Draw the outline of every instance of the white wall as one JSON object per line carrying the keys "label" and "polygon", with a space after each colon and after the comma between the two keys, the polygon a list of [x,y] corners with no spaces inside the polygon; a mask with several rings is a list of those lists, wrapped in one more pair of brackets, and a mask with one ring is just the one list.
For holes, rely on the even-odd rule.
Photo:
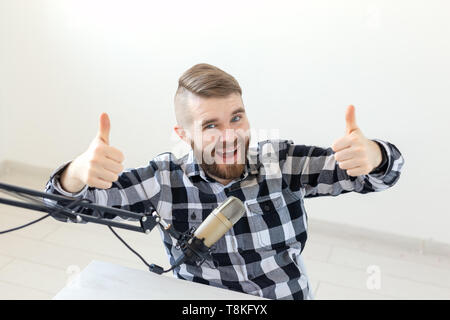
{"label": "white wall", "polygon": [[[1,41],[4,39],[6,31],[5,25],[5,21],[0,18],[0,176],[2,169],[2,162],[4,159],[5,150],[4,147],[4,142],[6,139],[4,129],[5,131],[5,115],[3,109],[4,109],[4,105],[5,92],[4,88],[5,84],[4,82],[6,77],[2,75],[2,71],[6,69],[6,60],[4,54],[6,51],[5,45],[5,41]],[[0,12],[0,17],[3,16]],[[2,7],[0,5],[0,10]]]}
{"label": "white wall", "polygon": [[98,117],[102,111],[109,112],[112,123],[111,143],[125,152],[127,168],[144,165],[158,153],[172,150],[175,144],[172,131],[174,120],[172,101],[178,78],[186,69],[199,62],[211,63],[234,75],[244,90],[243,96],[253,128],[278,129],[282,138],[289,138],[300,144],[310,144],[327,147],[344,134],[344,112],[349,103],[356,106],[357,122],[367,137],[385,139],[395,144],[407,160],[401,179],[391,190],[370,195],[349,194],[334,198],[311,199],[305,203],[310,217],[450,243],[450,213],[446,202],[450,167],[445,164],[450,155],[448,143],[450,48],[450,4],[444,0],[418,1],[225,1],[46,1],[0,0],[0,47],[2,51],[0,81],[2,88],[0,106],[4,107],[2,140],[7,144],[6,158],[41,166],[54,167],[82,152],[96,133]]}
{"label": "white wall", "polygon": [[[2,168],[2,162],[4,159],[4,155],[6,152],[4,144],[4,142],[6,138],[5,136],[6,134],[4,131],[5,128],[3,106],[0,101],[0,174],[1,176]],[[1,80],[0,82],[0,87],[2,86]],[[0,95],[0,97],[2,93],[0,88]]]}
{"label": "white wall", "polygon": [[5,138],[4,128],[5,126],[3,118],[4,118],[2,107],[0,104],[0,174],[1,176],[4,158],[5,150],[4,142]]}
{"label": "white wall", "polygon": [[7,31],[7,27],[6,21],[1,18],[5,15],[3,11],[3,5],[0,1],[0,176],[2,171],[2,161],[4,160],[4,156],[6,152],[4,144],[6,140],[6,136],[5,127],[6,126],[5,119],[5,112],[2,110],[6,107],[4,105],[5,95],[5,81],[7,77],[4,73],[6,71],[7,61],[5,56],[6,50],[6,40],[5,42]]}

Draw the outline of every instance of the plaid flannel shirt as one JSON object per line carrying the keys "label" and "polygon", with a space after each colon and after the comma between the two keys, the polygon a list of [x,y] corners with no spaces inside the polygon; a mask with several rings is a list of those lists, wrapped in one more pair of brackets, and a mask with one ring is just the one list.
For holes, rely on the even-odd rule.
{"label": "plaid flannel shirt", "polygon": [[[148,165],[123,171],[111,188],[104,190],[86,186],[78,193],[69,193],[63,190],[59,182],[59,176],[70,162],[65,163],[53,172],[45,188],[46,192],[62,195],[86,198],[98,204],[140,213],[155,211],[179,232],[184,232],[193,227],[198,227],[211,211],[232,195],[245,202],[246,213],[213,247],[212,257],[199,266],[192,263],[185,263],[174,269],[174,275],[178,278],[246,293],[271,299],[313,299],[312,292],[301,254],[307,239],[307,216],[304,206],[304,199],[321,196],[335,196],[353,191],[361,194],[385,190],[397,183],[404,160],[400,152],[392,143],[373,138],[381,146],[384,163],[367,175],[352,177],[339,167],[334,157],[334,151],[330,148],[294,144],[292,140],[265,140],[249,148],[245,169],[242,175],[225,186],[205,174],[193,155],[193,150],[179,159],[169,152],[160,154],[150,161]],[[162,228],[158,228],[171,264],[182,254],[176,247],[176,241]],[[87,214],[93,214],[87,209],[81,209]],[[106,218],[120,219],[109,214]]]}

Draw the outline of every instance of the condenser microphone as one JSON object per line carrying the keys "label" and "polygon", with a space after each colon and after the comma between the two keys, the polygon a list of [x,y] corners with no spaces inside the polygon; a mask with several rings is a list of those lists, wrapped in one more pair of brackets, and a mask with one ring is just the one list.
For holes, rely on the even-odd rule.
{"label": "condenser microphone", "polygon": [[224,236],[226,232],[232,228],[232,227],[246,212],[244,204],[236,197],[231,196],[218,207],[212,211],[194,232],[194,233],[179,245],[183,252],[183,253],[175,262],[171,269],[172,269],[184,262],[196,262],[200,260],[205,260],[211,248],[218,240]]}
{"label": "condenser microphone", "polygon": [[200,240],[203,240],[205,246],[209,248],[221,238],[245,213],[245,207],[241,200],[235,197],[231,196],[222,204],[210,213],[194,233],[194,237]]}

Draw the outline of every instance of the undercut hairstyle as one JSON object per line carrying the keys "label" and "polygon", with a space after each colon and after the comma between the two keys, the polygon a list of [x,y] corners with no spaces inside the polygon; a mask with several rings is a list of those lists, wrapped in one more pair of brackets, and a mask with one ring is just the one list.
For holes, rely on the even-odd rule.
{"label": "undercut hairstyle", "polygon": [[240,85],[234,77],[222,70],[212,65],[204,63],[200,63],[193,66],[182,74],[178,81],[178,87],[174,98],[175,114],[178,125],[185,127],[192,123],[188,109],[189,105],[189,96],[192,94],[201,97],[226,97],[233,93],[239,94],[242,97],[242,91]]}

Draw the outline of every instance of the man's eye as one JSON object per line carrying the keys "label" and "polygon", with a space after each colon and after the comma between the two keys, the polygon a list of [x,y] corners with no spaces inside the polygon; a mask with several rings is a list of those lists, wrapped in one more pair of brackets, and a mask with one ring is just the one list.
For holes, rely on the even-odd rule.
{"label": "man's eye", "polygon": [[205,126],[205,129],[210,129],[214,128],[215,124],[212,124]]}
{"label": "man's eye", "polygon": [[241,116],[235,116],[232,120],[232,122],[239,121],[241,118]]}

